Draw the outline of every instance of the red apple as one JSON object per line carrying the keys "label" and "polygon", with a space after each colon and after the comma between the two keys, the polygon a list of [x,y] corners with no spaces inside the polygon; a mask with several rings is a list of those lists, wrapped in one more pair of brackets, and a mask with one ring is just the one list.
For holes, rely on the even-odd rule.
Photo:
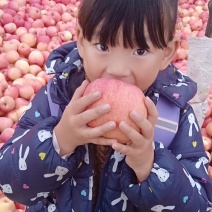
{"label": "red apple", "polygon": [[7,23],[9,24],[5,24],[4,27],[5,32],[8,33],[12,34],[13,33],[16,31],[17,27],[15,23]]}
{"label": "red apple", "polygon": [[30,18],[34,19],[32,20],[40,19],[41,17],[41,13],[40,9],[39,9],[35,7],[30,7],[28,14]]}
{"label": "red apple", "polygon": [[13,21],[13,16],[11,14],[7,13],[4,12],[1,16],[0,19],[0,21],[2,24],[3,25],[10,23],[14,22]]}
{"label": "red apple", "polygon": [[19,53],[15,50],[11,50],[7,52],[6,55],[7,61],[11,64],[15,64],[16,62],[20,57]]}
{"label": "red apple", "polygon": [[30,67],[29,69],[29,64],[26,60],[22,59],[18,59],[20,60],[17,60],[14,66],[18,68],[22,71],[22,75],[24,75],[28,73],[29,73]]}
{"label": "red apple", "polygon": [[18,98],[19,92],[18,93],[18,88],[17,87],[12,85],[13,86],[8,86],[8,87],[4,92],[4,96],[10,96],[14,99]]}
{"label": "red apple", "polygon": [[46,28],[46,35],[47,35],[51,38],[58,35],[58,29],[54,26],[50,26]]}
{"label": "red apple", "polygon": [[17,79],[22,77],[22,71],[18,68],[14,66],[9,68],[8,69],[7,75],[9,79],[13,81]]}
{"label": "red apple", "polygon": [[17,50],[18,46],[18,45],[17,41],[13,40],[9,40],[11,41],[7,41],[3,42],[3,48],[4,52],[7,52],[11,50]]}
{"label": "red apple", "polygon": [[26,59],[31,51],[31,47],[26,43],[21,43],[19,44],[18,45],[17,50],[20,55],[26,57]]}
{"label": "red apple", "polygon": [[20,97],[19,97],[15,99],[15,109],[18,109],[24,106],[27,106],[29,103],[30,102]]}
{"label": "red apple", "polygon": [[0,110],[4,112],[8,112],[12,111],[15,107],[15,100],[10,96],[4,96],[0,98]]}
{"label": "red apple", "polygon": [[6,58],[6,54],[0,54],[0,70],[6,69],[8,66],[8,62]]}
{"label": "red apple", "polygon": [[131,126],[137,131],[140,132],[140,128],[131,120],[130,115],[130,111],[134,110],[143,115],[147,118],[147,110],[144,103],[144,95],[142,91],[137,87],[131,84],[130,84],[114,79],[101,78],[91,82],[87,87],[84,93],[84,95],[88,94],[92,92],[99,91],[101,92],[101,98],[96,102],[89,106],[87,109],[91,109],[103,104],[110,104],[111,108],[110,112],[88,123],[88,127],[96,127],[104,124],[109,121],[114,121],[117,125],[115,129],[109,132],[104,134],[104,137],[113,139],[117,139],[121,143],[126,143],[131,140],[119,129],[119,125],[121,121],[124,121]]}

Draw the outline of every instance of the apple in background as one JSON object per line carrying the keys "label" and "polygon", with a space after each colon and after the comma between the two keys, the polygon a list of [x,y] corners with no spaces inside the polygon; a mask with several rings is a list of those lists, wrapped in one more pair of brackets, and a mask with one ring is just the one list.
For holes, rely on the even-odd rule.
{"label": "apple in background", "polygon": [[47,15],[42,15],[41,19],[43,20],[45,26],[47,27],[51,26],[55,26],[56,24],[56,22],[51,16]]}
{"label": "apple in background", "polygon": [[0,82],[4,80],[6,80],[5,76],[1,71],[0,73]]}
{"label": "apple in background", "polygon": [[7,61],[11,64],[15,64],[18,59],[19,61],[20,56],[18,52],[15,50],[11,50],[6,53],[6,57]]}
{"label": "apple in background", "polygon": [[40,77],[37,75],[36,78],[36,80],[41,81],[39,82],[43,85],[42,86],[46,85],[46,82],[44,78]]}
{"label": "apple in background", "polygon": [[24,85],[20,87],[19,90],[19,95],[20,97],[26,99],[24,100],[29,100],[30,99],[33,94],[34,96],[34,90],[32,86],[28,85]]}
{"label": "apple in background", "polygon": [[71,41],[72,37],[73,37],[71,33],[72,32],[67,31],[63,31],[63,32],[58,33],[60,37],[63,42],[70,41]]}
{"label": "apple in background", "polygon": [[13,128],[6,128],[1,132],[0,136],[0,140],[4,143],[6,143],[13,135],[15,131]]}
{"label": "apple in background", "polygon": [[61,44],[57,41],[50,41],[48,45],[47,51],[50,52],[51,52],[55,49],[61,46]]}
{"label": "apple in background", "polygon": [[34,76],[36,76],[39,72],[43,71],[42,70],[41,66],[34,64],[33,64],[29,66],[29,73],[33,75]]}
{"label": "apple in background", "polygon": [[8,85],[8,82],[6,80],[2,80],[1,82],[0,80],[0,88],[3,92],[7,89]]}
{"label": "apple in background", "polygon": [[57,27],[54,26],[50,26],[46,28],[46,35],[50,37],[50,38],[54,37],[58,35],[58,31]]}
{"label": "apple in background", "polygon": [[9,68],[8,67],[7,76],[9,79],[10,80],[14,81],[15,80],[22,77],[22,71],[18,68],[14,66]]}
{"label": "apple in background", "polygon": [[48,48],[47,46],[47,50],[43,51],[40,52],[43,54],[45,62],[46,60],[47,62],[47,59],[50,53],[48,50],[47,52]]}
{"label": "apple in background", "polygon": [[21,35],[26,33],[29,31],[24,27],[18,27],[15,33],[17,35],[20,37]]}
{"label": "apple in background", "polygon": [[14,66],[18,68],[22,71],[22,75],[24,75],[28,73],[29,73],[30,68],[29,64],[26,60],[22,59],[18,59],[20,60],[17,60]]}
{"label": "apple in background", "polygon": [[5,24],[4,27],[5,32],[8,33],[12,34],[13,33],[16,31],[17,27],[15,23],[7,23],[9,24]]}
{"label": "apple in background", "polygon": [[49,16],[49,17],[54,19],[56,23],[60,21],[61,20],[61,16],[60,13],[54,10],[51,10],[47,11],[47,16]]}
{"label": "apple in background", "polygon": [[16,86],[18,88],[22,86],[22,85],[26,85],[27,83],[26,79],[22,78],[19,78],[15,80],[12,82],[12,85]]}
{"label": "apple in background", "polygon": [[16,1],[19,5],[20,6],[25,6],[27,1],[28,0],[16,0]]}
{"label": "apple in background", "polygon": [[4,12],[1,16],[0,19],[1,24],[4,26],[6,24],[14,22],[13,21],[13,16],[11,14],[7,13]]}
{"label": "apple in background", "polygon": [[14,99],[18,98],[19,94],[18,89],[17,87],[12,85],[13,86],[8,86],[8,87],[4,92],[4,96],[9,96],[13,98]]}
{"label": "apple in background", "polygon": [[41,52],[37,50],[32,50],[34,51],[31,51],[28,57],[29,64],[34,64],[39,66],[42,67],[44,63],[44,58]]}
{"label": "apple in background", "polygon": [[18,53],[22,56],[27,58],[31,51],[31,47],[26,43],[20,43],[19,45],[18,43],[17,49]]}
{"label": "apple in background", "polygon": [[22,16],[18,14],[16,14],[13,19],[14,23],[15,24],[17,28],[22,27],[24,27],[24,22],[25,22]]}
{"label": "apple in background", "polygon": [[47,44],[49,43],[51,39],[50,38],[48,35],[40,35],[37,37],[37,41],[36,41],[38,45],[40,42],[43,42]]}
{"label": "apple in background", "polygon": [[44,23],[42,19],[37,19],[32,23],[32,27],[35,28],[44,28],[45,27]]}
{"label": "apple in background", "polygon": [[41,13],[40,9],[39,9],[35,7],[30,7],[29,10],[28,14],[30,18],[34,19],[32,20],[40,19],[41,17]]}
{"label": "apple in background", "polygon": [[19,97],[15,99],[15,109],[18,109],[24,106],[27,106],[29,103],[30,102],[20,97]]}
{"label": "apple in background", "polygon": [[[71,21],[73,19],[73,15],[72,17],[71,14],[67,12],[64,12],[61,17],[62,21],[66,23]],[[68,1],[69,1],[70,0],[68,0]]]}
{"label": "apple in background", "polygon": [[34,35],[31,33],[27,33],[20,36],[20,41],[21,43],[25,43],[29,45],[30,47],[34,47],[36,43],[36,39],[35,35]]}
{"label": "apple in background", "polygon": [[8,64],[9,66],[7,59],[6,58],[6,54],[0,54],[0,70],[8,68]]}
{"label": "apple in background", "polygon": [[24,112],[27,110],[28,106],[27,104],[27,106],[23,106],[16,110],[16,111],[18,118],[19,119],[20,119]]}
{"label": "apple in background", "polygon": [[11,50],[17,50],[18,46],[18,44],[15,40],[11,40],[9,41],[4,41],[3,44],[3,51],[6,52],[10,51]]}
{"label": "apple in background", "polygon": [[[17,110],[13,110],[9,112],[6,114],[6,118],[7,117],[11,119],[12,119],[13,123],[17,123],[18,121],[18,117],[16,111]],[[12,128],[13,128],[13,127],[12,126]]]}
{"label": "apple in background", "polygon": [[8,112],[12,111],[15,107],[15,100],[10,96],[4,96],[0,98],[0,110],[7,113]]}
{"label": "apple in background", "polygon": [[0,134],[4,129],[8,128],[12,128],[13,124],[13,122],[10,118],[6,117],[0,117],[0,124],[1,122],[0,129]]}
{"label": "apple in background", "polygon": [[[39,42],[37,45],[37,50],[42,51],[40,52],[45,51],[48,49],[48,43],[44,42]],[[45,58],[44,57],[44,59],[45,59]]]}
{"label": "apple in background", "polygon": [[3,36],[5,33],[5,31],[3,27],[1,25],[0,28],[0,36]]}
{"label": "apple in background", "polygon": [[35,78],[36,79],[32,79],[28,81],[28,84],[34,89],[34,93],[37,93],[43,85],[42,84],[39,80]]}

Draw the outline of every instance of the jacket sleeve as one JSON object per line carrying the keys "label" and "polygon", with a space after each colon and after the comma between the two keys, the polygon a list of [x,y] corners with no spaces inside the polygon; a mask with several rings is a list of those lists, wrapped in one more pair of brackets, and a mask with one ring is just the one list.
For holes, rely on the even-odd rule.
{"label": "jacket sleeve", "polygon": [[51,116],[46,93],[46,87],[43,87],[36,95],[19,121],[18,125],[12,138],[0,149],[0,188],[6,196],[14,201],[19,202],[25,205],[32,205],[45,198],[54,190],[62,185],[67,179],[73,175],[83,158],[85,151],[83,147],[78,147],[75,152],[71,155],[67,161],[62,159],[55,150],[52,141],[52,132],[60,118]]}
{"label": "jacket sleeve", "polygon": [[171,211],[181,212],[194,211],[204,212],[209,211],[212,207],[212,183],[207,172],[208,166],[208,159],[205,152],[199,127],[192,108],[188,104],[185,109],[181,110],[181,116],[179,124],[179,128],[177,133],[168,150],[163,144],[155,142],[155,152],[154,165],[148,178],[140,184],[135,183],[135,176],[130,168],[124,163],[121,179],[122,188],[129,199],[131,201],[141,210],[138,211],[161,211],[164,209],[168,209]]}

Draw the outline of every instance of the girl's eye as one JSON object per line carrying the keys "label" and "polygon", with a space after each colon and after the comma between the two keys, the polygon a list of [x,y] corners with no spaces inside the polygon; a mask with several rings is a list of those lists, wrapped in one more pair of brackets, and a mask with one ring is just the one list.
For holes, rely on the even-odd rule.
{"label": "girl's eye", "polygon": [[134,54],[140,56],[144,55],[146,52],[146,50],[142,49],[138,49],[134,51]]}
{"label": "girl's eye", "polygon": [[105,45],[101,44],[97,44],[97,49],[101,51],[105,51],[103,52],[108,51],[108,47]]}

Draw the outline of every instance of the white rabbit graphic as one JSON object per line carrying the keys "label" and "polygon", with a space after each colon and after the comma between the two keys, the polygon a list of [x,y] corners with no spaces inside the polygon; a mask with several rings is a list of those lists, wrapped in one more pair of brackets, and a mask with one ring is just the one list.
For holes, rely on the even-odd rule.
{"label": "white rabbit graphic", "polygon": [[36,197],[31,199],[31,201],[33,201],[40,197],[42,197],[47,198],[49,193],[50,192],[41,192],[36,194],[38,195]]}
{"label": "white rabbit graphic", "polygon": [[64,167],[58,166],[57,166],[55,170],[55,173],[44,174],[45,179],[46,178],[51,177],[57,175],[58,175],[57,181],[58,181],[62,180],[63,176],[68,172],[68,169]]}
{"label": "white rabbit graphic", "polygon": [[194,125],[198,133],[198,130],[199,132],[198,126],[195,121],[195,117],[193,113],[191,113],[190,115],[189,113],[188,120],[190,124],[189,133],[189,137],[192,137],[192,131],[193,125]]}
{"label": "white rabbit graphic", "polygon": [[158,179],[162,182],[166,182],[170,175],[168,171],[166,169],[160,168],[155,162],[154,164],[154,168],[152,168],[151,172],[155,173],[158,177]]}
{"label": "white rabbit graphic", "polygon": [[184,173],[185,173],[188,178],[190,182],[192,187],[194,187],[196,185],[195,182],[189,173],[183,168]]}
{"label": "white rabbit graphic", "polygon": [[45,67],[46,71],[47,74],[51,74],[55,73],[54,66],[56,62],[56,60],[53,60],[51,63],[49,69],[46,65]]}
{"label": "white rabbit graphic", "polygon": [[12,140],[12,143],[15,143],[17,141],[30,131],[29,129],[27,130],[20,136],[19,136]]}
{"label": "white rabbit graphic", "polygon": [[0,183],[1,189],[2,187],[2,192],[5,193],[9,194],[13,193],[12,188],[9,184],[7,184],[1,185]]}
{"label": "white rabbit graphic", "polygon": [[116,152],[115,150],[114,155],[111,156],[111,159],[115,158],[115,160],[112,171],[115,172],[116,172],[118,166],[118,162],[122,161],[124,159],[125,155],[124,154],[117,151]]}
{"label": "white rabbit graphic", "polygon": [[49,131],[44,130],[40,130],[38,133],[38,137],[41,143],[42,142],[43,142],[49,138],[53,137],[52,136],[51,132]]}
{"label": "white rabbit graphic", "polygon": [[200,167],[202,163],[203,165],[203,166],[207,174],[208,174],[208,171],[206,167],[204,166],[209,162],[208,159],[206,157],[203,157],[199,158],[199,160],[196,164],[195,166],[198,170]]}
{"label": "white rabbit graphic", "polygon": [[56,205],[54,204],[50,204],[48,207],[48,212],[54,212],[56,209]]}
{"label": "white rabbit graphic", "polygon": [[157,205],[153,207],[152,206],[151,211],[158,212],[162,212],[162,210],[174,210],[175,208],[175,206],[169,206]]}
{"label": "white rabbit graphic", "polygon": [[127,202],[128,198],[127,197],[124,193],[125,192],[122,192],[120,197],[112,201],[111,204],[112,205],[114,206],[115,205],[121,201],[123,200],[124,202],[123,201],[122,211],[126,211],[127,206]]}
{"label": "white rabbit graphic", "polygon": [[8,149],[10,147],[8,147],[3,151],[2,155],[0,152],[0,161],[3,157],[3,156]]}
{"label": "white rabbit graphic", "polygon": [[22,159],[22,143],[19,150],[19,169],[23,171],[26,170],[27,170],[27,168],[26,159],[29,153],[30,148],[28,147],[30,146],[27,147],[23,157]]}

